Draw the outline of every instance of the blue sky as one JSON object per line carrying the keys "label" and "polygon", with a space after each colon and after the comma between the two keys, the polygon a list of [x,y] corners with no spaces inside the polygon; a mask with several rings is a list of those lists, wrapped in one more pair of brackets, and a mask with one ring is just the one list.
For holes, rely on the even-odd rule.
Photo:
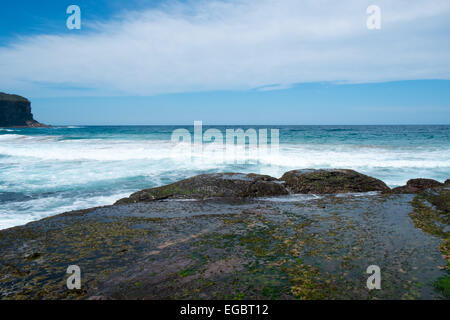
{"label": "blue sky", "polygon": [[[174,1],[57,0],[19,1],[3,3],[0,13],[0,91],[24,95],[31,100],[34,115],[41,122],[53,124],[187,124],[200,119],[209,124],[450,124],[450,43],[447,38],[450,27],[450,2],[443,0],[430,1],[404,0],[393,1],[375,0],[381,9],[382,29],[369,31],[366,26],[366,8],[374,1],[354,0],[293,1],[250,0]],[[66,25],[66,7],[72,4],[80,5],[82,17],[82,30],[67,30]]]}

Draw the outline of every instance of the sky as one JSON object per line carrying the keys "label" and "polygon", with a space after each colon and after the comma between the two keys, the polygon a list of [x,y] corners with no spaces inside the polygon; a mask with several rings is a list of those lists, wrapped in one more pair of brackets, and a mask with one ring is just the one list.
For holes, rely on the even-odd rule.
{"label": "sky", "polygon": [[[450,2],[446,0],[258,0],[147,1],[143,0],[51,0],[31,1],[17,0],[2,3],[0,13],[0,91],[19,94],[31,99],[34,117],[41,122],[58,125],[191,124],[195,120],[202,120],[206,124],[450,124]],[[77,4],[81,11],[81,30],[66,28],[67,6]],[[366,22],[369,16],[366,9],[375,3],[380,9],[381,29],[368,29]]]}

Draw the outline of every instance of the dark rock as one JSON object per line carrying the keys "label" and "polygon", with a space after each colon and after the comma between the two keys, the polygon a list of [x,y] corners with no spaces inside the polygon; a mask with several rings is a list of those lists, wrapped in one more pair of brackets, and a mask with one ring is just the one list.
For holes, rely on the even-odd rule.
{"label": "dark rock", "polygon": [[166,198],[179,199],[201,199],[219,197],[239,198],[269,196],[286,195],[288,192],[283,183],[275,178],[266,175],[234,173],[216,173],[214,174],[204,174],[196,176],[164,186],[147,189],[134,193],[128,198],[118,200],[116,204],[143,202],[166,199]]}
{"label": "dark rock", "polygon": [[414,187],[420,189],[426,189],[436,187],[444,185],[443,184],[437,181],[432,179],[427,179],[420,178],[416,179],[412,179],[408,180],[407,185],[407,186]]}
{"label": "dark rock", "polygon": [[89,300],[113,300],[109,297],[100,295],[95,295],[97,296],[92,296],[86,299]]}
{"label": "dark rock", "polygon": [[25,259],[30,260],[35,260],[41,257],[42,255],[42,253],[38,252],[29,252],[31,253],[26,253],[24,256]]}
{"label": "dark rock", "polygon": [[447,213],[447,217],[445,221],[449,221],[450,222],[448,214],[450,213],[450,190],[446,188],[431,188],[433,189],[428,189],[421,193],[419,196],[425,199],[437,209]]}
{"label": "dark rock", "polygon": [[2,93],[0,91],[0,127],[48,127],[40,123],[33,119],[33,115],[31,112],[31,105],[29,100],[21,96]]}
{"label": "dark rock", "polygon": [[443,183],[446,185],[450,185],[450,179],[448,179]]}
{"label": "dark rock", "polygon": [[[383,258],[377,262],[384,273],[398,275],[389,279],[389,285],[376,292],[377,299],[444,299],[443,295],[435,291],[435,281],[447,273],[438,268],[447,265],[440,251],[448,224],[443,224],[444,215],[428,214],[430,209],[424,208],[418,223],[412,224],[409,214],[413,211],[410,196],[399,195],[394,197],[328,197],[302,205],[283,201],[263,202],[256,199],[189,201],[150,202],[77,211],[50,217],[21,226],[0,230],[0,300],[65,300],[80,299],[101,300],[105,299],[138,300],[161,299],[213,300],[228,297],[251,299],[298,299],[361,300],[375,297],[361,283],[361,270],[365,270],[375,254]],[[80,265],[82,274],[82,289],[69,291],[65,284],[69,276],[66,272],[70,264]],[[23,259],[23,252],[38,252],[43,255],[35,260]],[[438,237],[425,231],[429,221],[437,225]],[[272,287],[267,290],[268,278]],[[349,261],[354,272],[349,272]]]}
{"label": "dark rock", "polygon": [[164,186],[147,189],[134,193],[129,197],[118,200],[115,204],[120,204],[155,201],[169,198],[174,199],[202,199],[219,197],[232,198],[239,198],[286,195],[290,192],[295,193],[309,193],[324,194],[377,191],[391,192],[385,183],[379,180],[354,171],[345,169],[320,170],[306,169],[304,170],[296,170],[285,173],[280,180],[266,175],[234,173],[203,174]]}
{"label": "dark rock", "polygon": [[405,185],[405,186],[396,187],[391,190],[393,194],[413,194],[418,192],[418,190],[414,188],[409,187]]}
{"label": "dark rock", "polygon": [[392,192],[398,194],[412,194],[421,192],[427,189],[432,188],[443,186],[444,184],[432,179],[427,179],[419,178],[417,179],[412,179],[408,180],[406,185],[405,186],[397,187],[392,189]]}
{"label": "dark rock", "polygon": [[295,170],[287,172],[280,179],[284,181],[286,186],[292,193],[302,193],[306,194],[310,193],[317,194],[329,194],[355,192],[363,192],[376,191],[389,192],[390,190],[388,186],[382,181],[349,169],[306,169],[302,170]]}

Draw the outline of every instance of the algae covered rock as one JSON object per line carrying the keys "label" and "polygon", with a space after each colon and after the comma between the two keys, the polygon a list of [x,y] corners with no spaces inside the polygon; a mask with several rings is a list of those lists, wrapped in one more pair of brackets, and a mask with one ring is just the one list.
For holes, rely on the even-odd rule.
{"label": "algae covered rock", "polygon": [[[307,206],[285,201],[261,201],[253,198],[244,200],[160,201],[78,210],[50,217],[24,225],[0,231],[0,300],[35,299],[143,300],[147,299],[212,300],[225,299],[328,299],[333,300],[390,299],[444,299],[446,278],[442,278],[436,286],[440,291],[434,290],[434,280],[447,275],[441,267],[446,263],[439,249],[444,253],[447,247],[441,244],[447,236],[448,224],[444,224],[446,216],[435,210],[428,202],[438,203],[431,198],[418,202],[417,225],[424,230],[416,229],[408,216],[413,210],[410,196],[349,196],[343,197],[326,196],[308,202]],[[382,290],[367,290],[362,272],[374,261],[374,257],[380,257],[377,262],[385,275]],[[81,289],[69,290],[65,284],[71,275],[66,272],[69,264],[81,267]],[[440,193],[443,188],[429,189]]]}
{"label": "algae covered rock", "polygon": [[186,179],[164,186],[147,189],[134,193],[130,197],[119,200],[115,204],[145,202],[170,198],[175,199],[201,199],[219,197],[239,198],[268,196],[285,195],[289,193],[280,180],[266,175],[235,173],[215,173],[213,174],[203,174]]}
{"label": "algae covered rock", "polygon": [[353,170],[345,169],[304,169],[302,170],[293,170],[285,173],[281,178],[285,183],[286,187],[293,193],[302,193],[306,194],[310,193],[317,194],[333,194],[338,193],[361,192],[377,191],[386,192],[391,191],[385,183],[380,180],[360,173]]}
{"label": "algae covered rock", "polygon": [[[450,213],[450,190],[446,188],[436,188],[432,189],[428,189],[421,193],[422,198],[423,198],[435,207],[435,209],[441,210],[441,211],[446,213],[447,215],[447,224],[450,224],[450,216],[448,216]],[[450,232],[449,235],[450,237]]]}
{"label": "algae covered rock", "polygon": [[434,282],[435,288],[441,292],[448,299],[450,299],[450,190],[446,187],[436,187],[432,188],[429,188],[417,194],[412,201],[414,211],[409,214],[414,223],[415,227],[422,229],[423,231],[440,239],[439,249],[446,262],[446,266],[440,266],[440,268],[446,270],[446,275],[441,277]]}
{"label": "algae covered rock", "polygon": [[290,193],[305,193],[326,194],[375,191],[390,192],[389,187],[382,181],[348,169],[304,169],[286,172],[280,180],[267,175],[235,173],[224,173],[204,174],[196,176],[167,185],[138,191],[129,197],[118,200],[115,204],[120,204],[155,201],[169,198],[174,199],[202,199],[219,197],[232,198],[241,198],[286,195]]}
{"label": "algae covered rock", "polygon": [[416,178],[418,179],[412,179],[408,180],[406,185],[404,186],[393,188],[391,192],[399,194],[401,193],[406,194],[410,193],[411,194],[418,193],[430,188],[440,187],[444,185],[444,184],[432,179]]}

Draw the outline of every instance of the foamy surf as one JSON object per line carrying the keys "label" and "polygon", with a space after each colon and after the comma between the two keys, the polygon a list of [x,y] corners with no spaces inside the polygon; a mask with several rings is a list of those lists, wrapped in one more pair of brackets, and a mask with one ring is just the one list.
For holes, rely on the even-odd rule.
{"label": "foamy surf", "polygon": [[119,193],[107,196],[97,196],[85,198],[72,199],[58,196],[54,197],[43,197],[43,198],[20,202],[10,202],[0,205],[0,229],[4,229],[24,224],[64,212],[112,204],[118,199],[128,196],[128,193]]}
{"label": "foamy surf", "polygon": [[[281,127],[279,153],[263,153],[254,148],[246,155],[241,146],[232,146],[231,152],[237,155],[238,162],[224,162],[223,154],[207,148],[202,154],[188,154],[175,148],[169,136],[176,127],[103,127],[62,126],[55,128],[2,130],[0,132],[0,193],[11,192],[41,194],[64,192],[65,199],[49,198],[12,203],[0,202],[0,228],[10,227],[64,211],[114,203],[118,199],[138,190],[170,183],[201,173],[222,172],[235,172],[267,174],[278,178],[286,171],[302,168],[349,168],[380,179],[392,187],[405,184],[408,179],[422,177],[445,181],[450,175],[450,126],[427,126],[426,130],[414,127],[392,127],[391,133],[388,127],[356,127],[352,129],[333,131],[325,127]],[[266,201],[306,201],[310,199],[295,196]]]}

